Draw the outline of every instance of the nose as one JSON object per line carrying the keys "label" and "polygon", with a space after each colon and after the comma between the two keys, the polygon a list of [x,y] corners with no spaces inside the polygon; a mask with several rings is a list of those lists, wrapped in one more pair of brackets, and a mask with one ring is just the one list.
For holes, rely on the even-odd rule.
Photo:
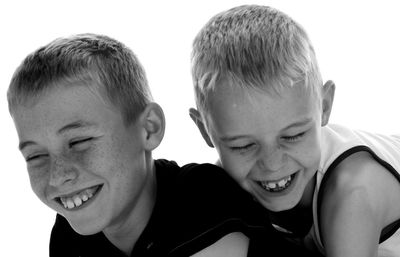
{"label": "nose", "polygon": [[257,164],[260,170],[270,172],[277,172],[281,171],[286,161],[287,157],[285,153],[281,147],[279,146],[276,146],[272,147],[267,147],[262,151],[260,152]]}
{"label": "nose", "polygon": [[69,182],[73,182],[78,176],[78,171],[71,161],[68,160],[64,158],[56,157],[52,161],[50,169],[50,179],[49,184],[52,186],[57,187]]}

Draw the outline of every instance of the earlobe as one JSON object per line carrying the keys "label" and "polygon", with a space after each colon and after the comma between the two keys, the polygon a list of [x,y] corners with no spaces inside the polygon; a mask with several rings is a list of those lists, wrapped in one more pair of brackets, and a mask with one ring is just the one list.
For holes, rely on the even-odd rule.
{"label": "earlobe", "polygon": [[191,118],[198,128],[203,138],[206,142],[208,146],[213,147],[215,147],[214,146],[211,140],[205,127],[205,125],[202,119],[201,115],[198,110],[194,109],[195,108],[190,108],[189,110],[189,114]]}
{"label": "earlobe", "polygon": [[335,85],[333,81],[329,80],[324,85],[322,91],[322,114],[321,125],[324,126],[328,124],[331,112],[334,99],[335,89]]}
{"label": "earlobe", "polygon": [[150,151],[155,149],[161,142],[164,136],[165,128],[165,117],[162,108],[156,103],[149,103],[143,112],[142,117],[143,126],[145,134],[145,146],[146,150]]}

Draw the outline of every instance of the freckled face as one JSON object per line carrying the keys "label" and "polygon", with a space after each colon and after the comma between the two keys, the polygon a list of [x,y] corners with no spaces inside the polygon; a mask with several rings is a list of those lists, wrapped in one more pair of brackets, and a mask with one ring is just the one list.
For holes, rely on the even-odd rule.
{"label": "freckled face", "polygon": [[83,234],[93,234],[113,226],[117,226],[125,222],[131,214],[149,203],[145,193],[145,188],[149,186],[149,174],[145,159],[141,129],[137,122],[127,127],[123,122],[120,112],[101,98],[97,93],[83,86],[64,87],[60,86],[50,91],[31,104],[17,107],[12,113],[20,141],[20,147],[23,155],[26,160],[32,189],[42,202],[65,217],[77,232]]}
{"label": "freckled face", "polygon": [[290,209],[300,203],[309,203],[313,188],[313,177],[318,169],[320,157],[321,104],[318,97],[299,86],[282,89],[279,93],[250,90],[245,91],[237,86],[232,86],[225,82],[213,91],[209,104],[209,109],[205,117],[209,136],[219,154],[221,164],[240,185],[257,199],[263,206],[272,211],[280,211]]}

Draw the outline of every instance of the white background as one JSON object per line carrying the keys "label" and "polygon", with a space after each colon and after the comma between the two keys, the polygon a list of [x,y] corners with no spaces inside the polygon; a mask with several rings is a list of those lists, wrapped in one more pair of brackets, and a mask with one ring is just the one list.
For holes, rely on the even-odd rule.
{"label": "white background", "polygon": [[118,39],[133,49],[145,67],[155,100],[163,106],[167,121],[166,135],[162,144],[155,152],[155,156],[175,160],[180,164],[191,162],[213,162],[217,159],[214,151],[206,146],[188,115],[188,109],[194,105],[190,72],[190,59],[191,43],[195,35],[212,15],[234,6],[247,3],[256,3],[273,6],[287,13],[305,27],[314,44],[324,80],[331,79],[336,82],[337,89],[331,122],[380,133],[400,133],[399,65],[400,59],[400,7],[394,1],[301,1],[297,0],[255,1],[220,1],[216,0],[186,1],[75,1],[10,1],[0,2],[0,115],[1,143],[0,152],[2,168],[0,172],[0,256],[48,256],[48,241],[55,214],[41,203],[31,191],[23,159],[17,149],[18,142],[13,123],[8,113],[6,99],[6,92],[12,73],[26,55],[57,37],[86,32],[105,34]]}

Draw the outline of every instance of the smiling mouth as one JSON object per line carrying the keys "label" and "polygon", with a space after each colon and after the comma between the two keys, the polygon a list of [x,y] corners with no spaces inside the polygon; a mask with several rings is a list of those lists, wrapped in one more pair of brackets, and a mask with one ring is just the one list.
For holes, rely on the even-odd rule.
{"label": "smiling mouth", "polygon": [[54,199],[66,209],[71,210],[79,208],[77,207],[82,207],[88,203],[93,197],[97,195],[97,193],[101,190],[102,186],[103,185],[98,185],[83,190],[76,193],[72,195],[66,196],[57,197]]}
{"label": "smiling mouth", "polygon": [[286,177],[276,181],[258,181],[257,183],[265,190],[269,192],[275,193],[284,191],[285,190],[289,187],[294,179],[296,174],[293,174]]}

